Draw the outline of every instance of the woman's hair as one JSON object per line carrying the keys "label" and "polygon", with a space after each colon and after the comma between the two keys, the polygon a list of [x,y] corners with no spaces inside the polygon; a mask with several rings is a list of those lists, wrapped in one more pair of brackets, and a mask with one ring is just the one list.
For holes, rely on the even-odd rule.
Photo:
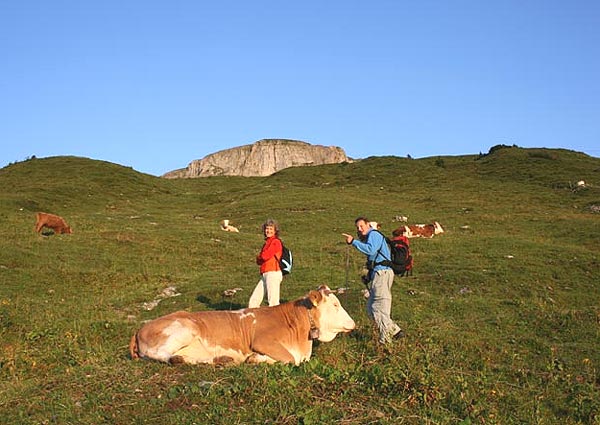
{"label": "woman's hair", "polygon": [[277,221],[269,218],[263,223],[262,228],[263,234],[264,232],[266,227],[269,226],[273,226],[275,230],[275,235],[278,236],[279,236],[280,229],[279,225]]}

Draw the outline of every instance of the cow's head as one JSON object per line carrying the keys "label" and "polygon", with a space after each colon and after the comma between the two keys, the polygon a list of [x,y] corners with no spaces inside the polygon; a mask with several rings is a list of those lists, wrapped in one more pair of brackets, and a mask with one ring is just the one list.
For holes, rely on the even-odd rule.
{"label": "cow's head", "polygon": [[316,290],[310,291],[308,295],[309,300],[318,313],[315,316],[316,325],[319,330],[318,340],[324,342],[328,342],[334,339],[339,332],[349,332],[354,329],[356,325],[354,321],[345,310],[336,296],[333,291],[323,284]]}
{"label": "cow's head", "polygon": [[434,224],[434,234],[439,234],[444,233],[444,231],[442,227],[439,222],[435,221]]}

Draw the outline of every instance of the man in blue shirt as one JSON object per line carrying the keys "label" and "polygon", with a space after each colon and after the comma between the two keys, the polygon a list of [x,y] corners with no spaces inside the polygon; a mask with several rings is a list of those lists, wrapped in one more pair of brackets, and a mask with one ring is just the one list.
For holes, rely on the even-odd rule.
{"label": "man in blue shirt", "polygon": [[366,308],[369,316],[375,323],[379,331],[379,342],[385,344],[391,340],[404,337],[404,332],[391,318],[391,306],[392,298],[391,289],[394,278],[394,272],[390,267],[379,263],[391,259],[390,249],[382,234],[371,227],[368,218],[360,217],[355,220],[357,233],[362,240],[357,240],[351,235],[342,233],[348,243],[367,256],[367,265],[369,269],[370,293]]}

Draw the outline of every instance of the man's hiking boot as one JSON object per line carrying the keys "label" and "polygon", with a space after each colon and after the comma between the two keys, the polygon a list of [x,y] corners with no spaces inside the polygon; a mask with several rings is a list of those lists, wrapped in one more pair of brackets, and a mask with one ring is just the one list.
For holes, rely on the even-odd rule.
{"label": "man's hiking boot", "polygon": [[397,340],[399,340],[405,337],[405,334],[403,330],[399,330],[397,333],[392,336],[392,339]]}

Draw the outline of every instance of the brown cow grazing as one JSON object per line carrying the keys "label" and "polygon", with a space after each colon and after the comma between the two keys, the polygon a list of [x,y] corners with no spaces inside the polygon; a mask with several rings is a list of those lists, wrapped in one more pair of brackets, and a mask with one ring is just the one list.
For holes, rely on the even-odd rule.
{"label": "brown cow grazing", "polygon": [[424,224],[408,225],[402,226],[393,231],[393,235],[403,234],[409,238],[422,237],[427,238],[431,238],[435,235],[440,234],[445,232],[439,222],[436,221],[432,224]]}
{"label": "brown cow grazing", "polygon": [[312,290],[303,298],[271,307],[247,308],[235,311],[216,311],[190,312],[180,311],[158,318],[147,323],[131,338],[130,351],[132,359],[147,358],[170,363],[185,363],[189,364],[206,363],[210,364],[225,363],[271,363],[278,362],[298,364],[311,358],[313,339],[325,342],[332,341],[339,332],[349,332],[355,328],[355,323],[341,305],[338,299],[327,286],[323,285],[317,290]]}
{"label": "brown cow grazing", "polygon": [[41,212],[36,213],[36,219],[35,232],[40,233],[43,227],[46,227],[53,230],[57,234],[63,234],[61,233],[72,234],[72,229],[67,224],[63,218],[57,215]]}

